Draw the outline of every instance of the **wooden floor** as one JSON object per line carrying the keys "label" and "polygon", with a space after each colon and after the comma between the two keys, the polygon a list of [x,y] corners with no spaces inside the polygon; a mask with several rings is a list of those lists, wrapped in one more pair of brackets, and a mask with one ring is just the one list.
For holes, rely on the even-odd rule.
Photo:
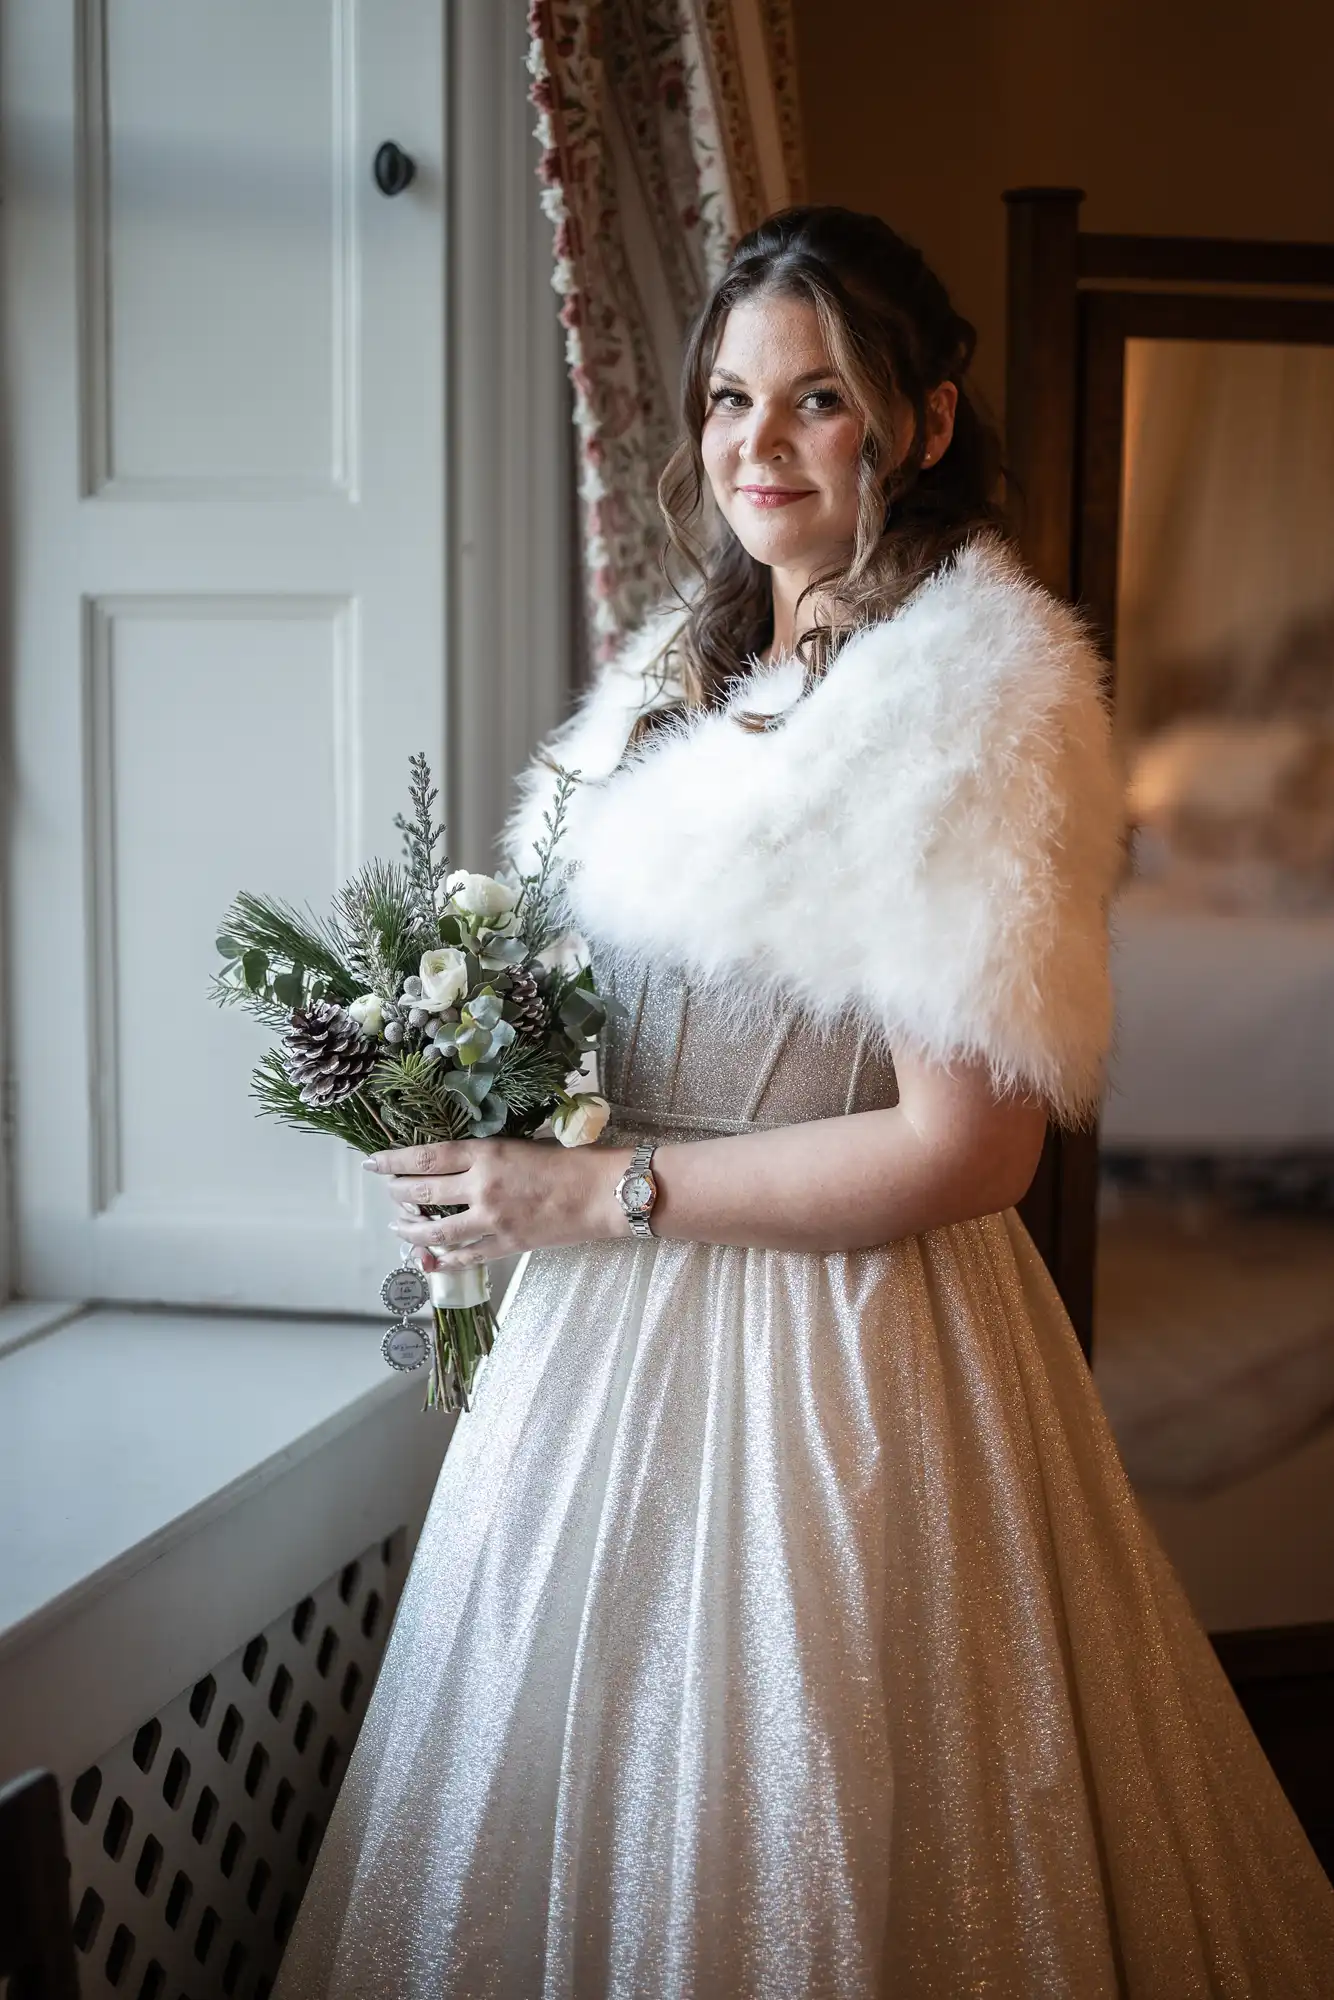
{"label": "wooden floor", "polygon": [[1177,1201],[1118,1195],[1102,1203],[1098,1236],[1093,1369],[1138,1498],[1212,1638],[1222,1664],[1325,1870],[1334,1880],[1334,1215],[1248,1210],[1210,1200]]}

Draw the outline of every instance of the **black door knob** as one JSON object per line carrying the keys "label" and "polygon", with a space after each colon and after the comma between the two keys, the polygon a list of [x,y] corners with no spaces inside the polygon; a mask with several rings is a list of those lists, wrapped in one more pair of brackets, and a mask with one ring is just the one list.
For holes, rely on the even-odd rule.
{"label": "black door knob", "polygon": [[398,196],[410,185],[415,175],[415,162],[394,141],[385,141],[378,149],[374,157],[373,174],[376,185],[386,197]]}

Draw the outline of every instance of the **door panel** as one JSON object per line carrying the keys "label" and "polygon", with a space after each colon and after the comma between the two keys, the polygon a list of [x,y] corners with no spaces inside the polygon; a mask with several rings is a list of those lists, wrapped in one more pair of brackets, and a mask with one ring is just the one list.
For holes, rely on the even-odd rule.
{"label": "door panel", "polygon": [[[337,882],[370,853],[395,854],[411,751],[445,768],[445,73],[441,6],[352,0],[48,0],[4,14],[5,282],[11,423],[13,802],[11,815],[12,1055],[19,1087],[15,1179],[21,1293],[365,1310],[392,1253],[383,1198],[369,1200],[352,1156],[253,1118],[245,1080],[266,1039],[245,1015],[215,1010],[208,993],[218,918],[243,885],[324,906]],[[389,136],[416,159],[416,180],[393,200],[374,188],[370,159]]]}
{"label": "door panel", "polygon": [[150,0],[112,7],[98,0],[87,7],[80,129],[86,219],[87,349],[92,487],[143,492],[155,488],[231,497],[239,492],[340,490],[349,484],[356,401],[353,379],[357,208],[348,178],[356,155],[353,10],[349,0],[233,0],[225,7]]}

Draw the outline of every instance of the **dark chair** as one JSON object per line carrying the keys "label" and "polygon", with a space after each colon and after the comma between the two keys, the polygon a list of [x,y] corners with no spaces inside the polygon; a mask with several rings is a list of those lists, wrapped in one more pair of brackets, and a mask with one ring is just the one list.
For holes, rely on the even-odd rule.
{"label": "dark chair", "polygon": [[78,1981],[69,1912],[69,1876],[58,1786],[52,1773],[34,1770],[0,1788],[0,1979],[9,1976],[8,2000],[78,2000]]}

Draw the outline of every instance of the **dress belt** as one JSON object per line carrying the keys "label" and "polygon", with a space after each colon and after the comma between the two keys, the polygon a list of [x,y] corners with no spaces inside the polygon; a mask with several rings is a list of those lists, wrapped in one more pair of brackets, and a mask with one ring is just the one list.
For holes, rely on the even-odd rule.
{"label": "dress belt", "polygon": [[738,1119],[722,1119],[705,1114],[627,1105],[612,1101],[606,1131],[629,1132],[697,1133],[706,1136],[732,1136],[773,1128],[766,1124]]}

